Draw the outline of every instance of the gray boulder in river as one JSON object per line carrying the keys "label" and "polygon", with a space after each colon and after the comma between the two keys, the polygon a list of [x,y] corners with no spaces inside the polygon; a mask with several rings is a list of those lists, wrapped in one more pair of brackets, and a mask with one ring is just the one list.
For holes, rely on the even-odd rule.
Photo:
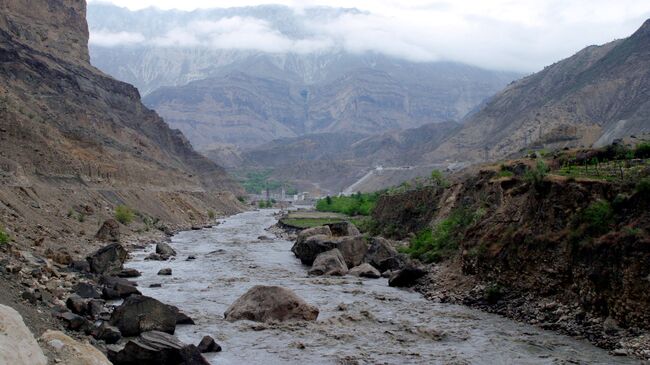
{"label": "gray boulder in river", "polygon": [[314,261],[319,254],[330,250],[336,247],[338,240],[330,236],[318,234],[302,240],[298,239],[292,248],[292,252],[300,259],[303,264],[308,265],[312,265]]}
{"label": "gray boulder in river", "polygon": [[229,321],[246,320],[261,322],[280,321],[313,321],[317,319],[319,312],[318,308],[307,303],[292,291],[286,288],[275,286],[261,286],[257,285],[249,290],[232,304],[224,313],[225,319]]}
{"label": "gray boulder in river", "polygon": [[344,259],[340,251],[336,248],[329,251],[321,253],[317,256],[309,273],[309,275],[314,275],[343,276],[348,273],[348,268]]}
{"label": "gray boulder in river", "polygon": [[140,333],[148,331],[160,331],[173,334],[177,323],[177,309],[169,305],[162,303],[156,299],[140,295],[131,295],[124,302],[113,311],[110,322],[119,329],[123,336],[127,337],[139,335]]}
{"label": "gray boulder in river", "polygon": [[376,268],[381,272],[388,270],[396,270],[403,266],[404,260],[401,256],[388,240],[380,237],[374,237],[363,260]]}
{"label": "gray boulder in river", "polygon": [[349,272],[350,275],[369,278],[379,278],[381,277],[381,273],[375,268],[371,265],[367,263],[364,263],[360,265],[352,268]]}
{"label": "gray boulder in river", "polygon": [[351,268],[357,266],[361,264],[368,250],[369,245],[365,237],[361,235],[356,235],[358,236],[343,237],[337,242],[336,247],[341,253],[348,267]]}

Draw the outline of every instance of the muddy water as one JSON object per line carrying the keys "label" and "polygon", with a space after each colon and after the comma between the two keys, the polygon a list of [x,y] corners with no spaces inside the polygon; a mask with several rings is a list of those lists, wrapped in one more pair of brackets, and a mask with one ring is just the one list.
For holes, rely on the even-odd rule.
{"label": "muddy water", "polygon": [[[291,242],[275,239],[260,242],[258,235],[273,236],[264,230],[276,222],[272,209],[245,213],[225,219],[219,226],[206,230],[185,232],[173,237],[172,245],[178,252],[177,260],[167,262],[143,261],[149,251],[137,252],[127,266],[140,270],[144,274],[138,280],[142,293],[179,307],[196,321],[196,326],[178,326],[177,336],[188,343],[197,343],[203,335],[210,334],[223,346],[224,352],[209,355],[208,359],[214,364],[325,364],[344,363],[379,364],[602,364],[629,363],[627,359],[611,357],[604,351],[580,341],[460,306],[430,303],[416,293],[388,287],[386,279],[328,278],[307,276],[307,270],[290,252]],[[223,314],[229,305],[251,287],[258,284],[287,286],[321,311],[316,323],[262,324],[245,321],[230,323],[223,320]],[[155,275],[163,267],[173,268],[173,277]],[[148,288],[151,283],[162,283],[162,288]],[[189,254],[197,257],[195,261],[184,261]]]}

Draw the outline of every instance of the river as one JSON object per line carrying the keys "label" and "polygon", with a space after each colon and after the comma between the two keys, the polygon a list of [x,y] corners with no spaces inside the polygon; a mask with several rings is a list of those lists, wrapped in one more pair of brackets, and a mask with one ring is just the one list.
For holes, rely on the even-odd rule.
{"label": "river", "polygon": [[[195,320],[196,325],[178,326],[176,335],[183,341],[197,344],[204,335],[212,335],[223,348],[223,352],[205,356],[214,364],[525,364],[626,364],[635,362],[627,358],[613,357],[586,342],[560,335],[462,306],[433,303],[414,292],[388,287],[386,279],[362,279],[351,277],[308,277],[306,267],[290,252],[291,242],[276,238],[264,230],[276,223],[275,209],[247,212],[224,219],[215,228],[180,233],[172,238],[172,247],[179,253],[176,260],[165,262],[143,260],[154,248],[136,252],[126,266],[140,270],[143,274],[137,281],[143,294],[177,306]],[[264,324],[245,321],[231,323],[224,320],[223,315],[228,306],[251,287],[258,284],[283,286],[294,290],[299,296],[320,309],[318,321],[310,323]],[[157,271],[165,266],[173,269],[173,276],[158,276]],[[188,255],[195,255],[197,260],[185,261]],[[163,287],[149,288],[152,283],[160,283]],[[258,240],[261,235],[270,236],[269,240]]]}

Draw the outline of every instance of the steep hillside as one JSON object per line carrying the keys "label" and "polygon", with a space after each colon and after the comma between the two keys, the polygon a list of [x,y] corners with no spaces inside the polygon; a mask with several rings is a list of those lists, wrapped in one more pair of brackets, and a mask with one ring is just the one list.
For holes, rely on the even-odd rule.
{"label": "steep hillside", "polygon": [[36,252],[54,248],[79,253],[92,250],[93,235],[103,220],[112,216],[113,208],[121,203],[137,211],[142,220],[150,219],[172,227],[187,227],[207,221],[209,209],[222,214],[237,212],[240,208],[235,196],[241,188],[229,178],[223,169],[196,152],[180,131],[170,129],[158,115],[141,104],[138,91],[132,86],[113,79],[90,66],[87,48],[88,33],[85,18],[85,2],[68,0],[3,1],[0,16],[0,150],[0,223],[19,247],[31,247],[37,242]]}
{"label": "steep hillside", "polygon": [[639,30],[627,39],[618,40],[601,46],[590,46],[569,58],[547,67],[542,71],[512,84],[492,99],[486,106],[466,120],[466,126],[453,138],[428,155],[428,159],[437,160],[448,158],[480,160],[486,158],[498,158],[530,148],[553,148],[569,146],[602,146],[618,138],[650,132],[650,19]]}

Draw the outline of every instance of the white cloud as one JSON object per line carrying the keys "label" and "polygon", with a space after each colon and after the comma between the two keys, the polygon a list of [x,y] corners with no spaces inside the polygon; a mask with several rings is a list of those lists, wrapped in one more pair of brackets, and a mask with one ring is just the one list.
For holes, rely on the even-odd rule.
{"label": "white cloud", "polygon": [[[109,34],[93,32],[93,43],[109,45],[149,42],[161,46],[199,46],[221,49],[255,50],[279,53],[285,52],[308,53],[337,48],[355,53],[376,52],[413,61],[451,60],[488,68],[529,72],[569,56],[588,45],[604,43],[630,35],[650,14],[650,1],[643,0],[516,0],[273,0],[272,3],[291,6],[300,17],[301,10],[311,6],[354,7],[365,11],[360,14],[347,14],[334,19],[312,19],[304,26],[311,30],[309,38],[293,39],[283,34],[263,20],[247,17],[239,17],[183,24],[162,35],[144,40],[139,34],[117,33],[112,40]],[[185,9],[257,5],[268,3],[260,0],[95,0],[107,1],[134,9],[150,6]]]}
{"label": "white cloud", "polygon": [[99,30],[91,32],[90,36],[89,43],[93,45],[108,47],[113,47],[119,45],[131,45],[145,42],[146,38],[142,34],[138,33],[133,33],[124,31],[116,32],[112,32],[104,30]]}

